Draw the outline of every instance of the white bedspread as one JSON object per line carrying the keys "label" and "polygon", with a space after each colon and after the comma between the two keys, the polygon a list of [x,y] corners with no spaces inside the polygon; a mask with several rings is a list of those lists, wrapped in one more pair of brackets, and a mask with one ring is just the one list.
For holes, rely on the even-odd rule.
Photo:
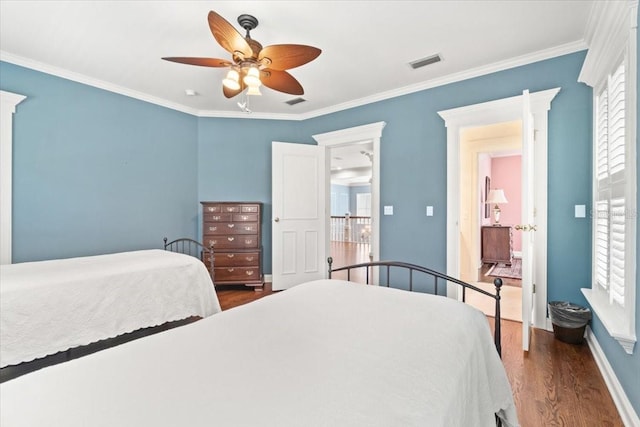
{"label": "white bedspread", "polygon": [[480,311],[450,299],[334,280],[311,282],[184,326],[19,377],[0,385],[0,419],[2,426],[156,426],[308,426],[465,426],[495,426],[494,412],[500,412],[509,427],[518,423],[507,375],[494,347],[486,318]]}
{"label": "white bedspread", "polygon": [[193,257],[162,250],[143,250],[105,255],[5,265],[0,266],[0,367],[16,364],[139,329],[193,316],[206,317],[221,310],[209,273],[203,263]]}

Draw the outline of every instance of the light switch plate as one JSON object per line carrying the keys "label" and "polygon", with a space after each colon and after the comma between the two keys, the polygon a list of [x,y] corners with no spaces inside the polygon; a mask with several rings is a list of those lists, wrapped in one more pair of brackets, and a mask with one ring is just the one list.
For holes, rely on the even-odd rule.
{"label": "light switch plate", "polygon": [[390,206],[384,206],[384,215],[393,215],[393,207],[392,205]]}
{"label": "light switch plate", "polygon": [[426,216],[433,216],[433,206],[427,206],[426,209]]}
{"label": "light switch plate", "polygon": [[578,218],[585,218],[586,216],[586,206],[584,205],[575,205],[575,217]]}

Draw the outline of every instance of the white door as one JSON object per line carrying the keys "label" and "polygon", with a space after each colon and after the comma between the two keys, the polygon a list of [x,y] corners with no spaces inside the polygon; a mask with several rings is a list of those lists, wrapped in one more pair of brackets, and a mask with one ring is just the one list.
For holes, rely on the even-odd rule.
{"label": "white door", "polygon": [[327,268],[325,259],[326,249],[326,181],[325,148],[315,145],[273,142],[272,151],[272,290],[283,290],[307,281],[325,278]]}
{"label": "white door", "polygon": [[522,235],[522,326],[523,330],[522,337],[523,350],[528,352],[529,348],[532,318],[533,302],[534,263],[535,223],[534,188],[535,183],[534,176],[534,122],[528,90],[524,90],[523,96],[522,139],[522,221],[521,225]]}

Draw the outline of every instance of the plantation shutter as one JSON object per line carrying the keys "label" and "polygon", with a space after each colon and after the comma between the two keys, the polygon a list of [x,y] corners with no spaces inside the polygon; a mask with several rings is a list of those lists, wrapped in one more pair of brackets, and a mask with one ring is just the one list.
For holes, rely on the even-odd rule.
{"label": "plantation shutter", "polygon": [[609,77],[606,86],[596,99],[596,145],[595,149],[597,181],[595,207],[596,212],[595,223],[595,238],[594,271],[596,283],[608,291],[610,301],[624,306],[625,284],[625,224],[626,218],[625,205],[625,120],[624,65],[620,65]]}

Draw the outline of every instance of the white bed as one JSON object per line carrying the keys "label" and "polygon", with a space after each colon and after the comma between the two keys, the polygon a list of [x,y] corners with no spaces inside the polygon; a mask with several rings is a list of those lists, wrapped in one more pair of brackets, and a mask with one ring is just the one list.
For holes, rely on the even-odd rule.
{"label": "white bed", "polygon": [[195,316],[207,317],[221,310],[209,273],[203,263],[194,257],[162,250],[153,249],[104,255],[4,265],[0,266],[0,367],[17,364],[137,330]]}
{"label": "white bed", "polygon": [[518,424],[509,381],[495,347],[486,316],[474,308],[448,298],[335,280],[310,282],[175,329],[117,346],[70,362],[49,367],[0,384],[0,425],[13,426],[258,426],[496,426],[496,412],[507,427]]}

